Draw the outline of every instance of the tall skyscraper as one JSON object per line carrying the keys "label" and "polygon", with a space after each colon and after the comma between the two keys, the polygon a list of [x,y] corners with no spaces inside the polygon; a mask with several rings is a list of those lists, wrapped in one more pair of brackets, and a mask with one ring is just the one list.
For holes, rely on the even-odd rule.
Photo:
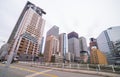
{"label": "tall skyscraper", "polygon": [[80,49],[79,45],[78,34],[76,32],[72,32],[68,34],[68,52],[70,52],[71,56],[71,61],[79,61],[80,59]]}
{"label": "tall skyscraper", "polygon": [[47,36],[52,35],[53,35],[58,38],[59,34],[59,27],[55,26],[54,26],[47,32]]}
{"label": "tall skyscraper", "polygon": [[68,39],[73,38],[78,38],[78,34],[77,33],[73,31],[74,32],[69,33],[68,35]]}
{"label": "tall skyscraper", "polygon": [[43,14],[47,14],[43,11],[44,10],[40,8],[28,1],[23,10],[15,26],[9,39],[8,42],[9,43],[11,44],[11,50],[9,51],[13,52],[21,58],[22,58],[23,55],[28,55],[26,56],[30,55],[34,56],[38,54],[41,41],[43,33],[45,22],[45,21],[42,17]]}
{"label": "tall skyscraper", "polygon": [[40,53],[42,53],[43,49],[44,37],[42,37],[39,50],[40,50]]}
{"label": "tall skyscraper", "polygon": [[98,47],[105,55],[106,53],[107,59],[109,64],[120,64],[120,42],[119,44],[120,40],[120,26],[115,26],[117,27],[111,27],[104,31],[97,37],[97,41]]}
{"label": "tall skyscraper", "polygon": [[46,36],[47,34],[46,39],[45,47],[44,54],[45,60],[46,62],[50,62],[52,60],[52,56],[55,56],[56,54],[59,55],[59,37],[58,39],[59,33],[59,27],[55,26],[54,26],[47,32]]}
{"label": "tall skyscraper", "polygon": [[85,37],[80,37],[79,40],[80,52],[80,57],[82,62],[87,63],[88,57],[88,49],[86,39]]}
{"label": "tall skyscraper", "polygon": [[86,39],[85,37],[81,37],[79,38],[80,46],[80,51],[88,51],[88,49]]}
{"label": "tall skyscraper", "polygon": [[63,33],[59,35],[59,51],[64,60],[66,59],[66,54],[68,51],[68,44],[67,40],[68,42],[66,33]]}

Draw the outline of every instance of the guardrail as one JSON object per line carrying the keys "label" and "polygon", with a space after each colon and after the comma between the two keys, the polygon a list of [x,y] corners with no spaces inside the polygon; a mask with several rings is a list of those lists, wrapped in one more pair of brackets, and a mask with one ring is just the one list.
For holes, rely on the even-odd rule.
{"label": "guardrail", "polygon": [[97,64],[99,65],[91,64],[83,64],[69,63],[52,63],[38,62],[25,62],[19,61],[20,64],[24,64],[32,66],[41,66],[52,67],[57,68],[61,68],[65,69],[63,68],[70,69],[83,70],[88,70],[100,72],[107,72],[116,73],[120,74],[120,66],[110,65],[101,65]]}

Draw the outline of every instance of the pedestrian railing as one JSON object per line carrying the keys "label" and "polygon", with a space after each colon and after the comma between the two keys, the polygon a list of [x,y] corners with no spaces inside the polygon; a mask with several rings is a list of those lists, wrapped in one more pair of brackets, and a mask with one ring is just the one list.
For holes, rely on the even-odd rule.
{"label": "pedestrian railing", "polygon": [[52,67],[57,68],[61,68],[65,69],[63,68],[70,69],[83,70],[87,70],[101,72],[111,72],[120,74],[120,66],[112,65],[107,65],[93,64],[84,64],[70,63],[52,63],[38,62],[23,62],[21,61],[18,63],[23,64],[24,64],[32,66],[37,66],[37,67],[41,66]]}

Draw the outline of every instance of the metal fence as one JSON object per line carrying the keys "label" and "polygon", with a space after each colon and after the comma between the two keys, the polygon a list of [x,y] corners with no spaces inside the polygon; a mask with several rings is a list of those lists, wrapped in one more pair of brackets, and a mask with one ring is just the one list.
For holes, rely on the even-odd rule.
{"label": "metal fence", "polygon": [[97,65],[93,64],[83,64],[69,63],[52,63],[38,62],[23,62],[21,61],[18,63],[23,64],[24,64],[32,66],[38,66],[36,67],[43,66],[49,67],[60,68],[64,68],[62,69],[66,68],[64,69],[70,69],[83,70],[87,70],[101,72],[107,72],[116,73],[120,74],[120,66],[110,65],[101,65],[97,64],[99,65],[95,64]]}

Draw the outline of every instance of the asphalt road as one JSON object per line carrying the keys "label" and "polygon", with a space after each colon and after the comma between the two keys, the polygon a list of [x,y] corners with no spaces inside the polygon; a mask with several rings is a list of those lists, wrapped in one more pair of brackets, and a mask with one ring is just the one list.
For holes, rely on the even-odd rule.
{"label": "asphalt road", "polygon": [[69,72],[59,71],[48,69],[39,68],[27,66],[20,65],[14,64],[11,65],[10,68],[7,68],[3,65],[5,64],[0,64],[0,77],[102,77],[104,76],[91,75],[85,74],[75,73]]}

